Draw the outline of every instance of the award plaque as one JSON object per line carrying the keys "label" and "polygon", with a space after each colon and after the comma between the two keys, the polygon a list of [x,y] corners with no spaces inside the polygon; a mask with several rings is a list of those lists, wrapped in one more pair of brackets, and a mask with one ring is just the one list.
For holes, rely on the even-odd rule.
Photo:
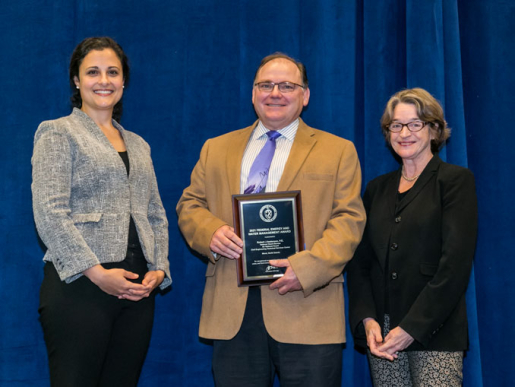
{"label": "award plaque", "polygon": [[286,268],[280,268],[269,265],[269,260],[284,259],[304,249],[301,196],[299,191],[290,191],[286,192],[280,192],[240,195],[232,195],[235,233],[243,240],[243,253],[237,261],[237,274],[239,286],[251,286],[267,284],[272,282],[283,276]]}

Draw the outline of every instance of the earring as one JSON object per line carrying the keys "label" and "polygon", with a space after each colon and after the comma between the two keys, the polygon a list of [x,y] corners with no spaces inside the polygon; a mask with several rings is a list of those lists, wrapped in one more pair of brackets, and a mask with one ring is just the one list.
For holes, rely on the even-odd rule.
{"label": "earring", "polygon": [[79,86],[76,86],[76,89],[79,89]]}
{"label": "earring", "polygon": [[123,90],[125,87],[123,84],[122,86]]}

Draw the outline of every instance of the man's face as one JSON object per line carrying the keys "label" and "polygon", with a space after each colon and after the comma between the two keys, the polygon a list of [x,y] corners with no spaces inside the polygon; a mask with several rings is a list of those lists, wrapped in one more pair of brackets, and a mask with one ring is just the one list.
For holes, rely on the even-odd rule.
{"label": "man's face", "polygon": [[[308,105],[310,93],[308,89],[304,89],[297,87],[293,92],[287,93],[281,93],[276,85],[271,92],[263,92],[259,90],[257,86],[253,86],[252,101],[257,115],[267,129],[272,130],[276,130],[281,129],[287,126],[300,116],[303,107]],[[271,61],[266,64],[259,70],[254,83],[264,82],[266,81],[275,83],[288,82],[302,85],[302,79],[300,71],[294,63],[286,59],[279,58]]]}

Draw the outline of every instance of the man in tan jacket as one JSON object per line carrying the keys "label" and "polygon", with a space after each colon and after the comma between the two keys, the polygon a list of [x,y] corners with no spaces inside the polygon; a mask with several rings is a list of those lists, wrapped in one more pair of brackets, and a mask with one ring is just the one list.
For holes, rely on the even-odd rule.
{"label": "man in tan jacket", "polygon": [[[255,76],[252,99],[259,120],[250,126],[206,141],[191,177],[191,185],[185,189],[177,207],[180,228],[189,246],[209,259],[200,323],[200,337],[214,340],[213,369],[216,386],[271,386],[276,372],[283,386],[341,386],[342,345],[345,341],[345,325],[342,271],[360,241],[365,223],[365,214],[360,196],[361,174],[358,158],[352,142],[308,126],[298,117],[309,101],[310,94],[305,66],[280,52],[263,58]],[[270,265],[284,267],[286,271],[283,277],[266,286],[238,287],[235,263],[242,252],[243,243],[233,230],[232,195],[243,193],[254,161],[266,142],[268,131],[280,132],[269,170],[265,192],[301,190],[305,249],[284,260],[270,261]]]}

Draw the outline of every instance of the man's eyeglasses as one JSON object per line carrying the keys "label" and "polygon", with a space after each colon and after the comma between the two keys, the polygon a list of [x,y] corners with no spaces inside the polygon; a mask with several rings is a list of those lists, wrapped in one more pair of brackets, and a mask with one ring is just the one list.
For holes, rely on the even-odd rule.
{"label": "man's eyeglasses", "polygon": [[294,83],[290,82],[282,82],[278,83],[270,82],[258,82],[260,83],[256,83],[253,85],[258,87],[259,91],[271,93],[274,89],[276,85],[281,93],[290,93],[296,90],[297,87],[304,89],[305,87],[299,84]]}
{"label": "man's eyeglasses", "polygon": [[417,132],[421,130],[428,124],[427,122],[419,121],[413,121],[406,124],[405,124],[398,122],[393,122],[387,127],[390,132],[392,132],[396,133],[401,132],[404,126],[406,126],[410,132]]}

